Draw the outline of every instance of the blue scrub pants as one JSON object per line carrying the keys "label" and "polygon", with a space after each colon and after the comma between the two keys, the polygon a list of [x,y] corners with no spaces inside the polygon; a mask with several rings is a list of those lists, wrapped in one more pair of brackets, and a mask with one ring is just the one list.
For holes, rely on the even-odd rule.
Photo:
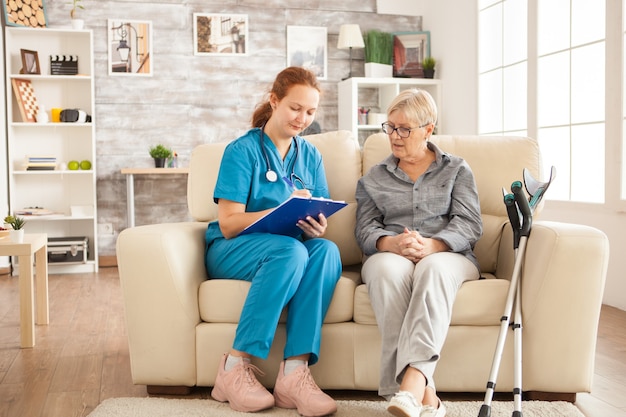
{"label": "blue scrub pants", "polygon": [[[282,310],[288,305],[284,358],[310,353],[309,364],[313,365],[318,361],[321,339],[321,328],[342,269],[339,250],[333,241],[320,238],[303,241],[286,236],[269,234],[249,234],[230,239],[218,238],[210,242],[206,255],[206,265],[209,278],[236,279],[252,282],[240,317],[233,348],[264,359],[268,356]],[[209,227],[207,239],[211,233]]]}

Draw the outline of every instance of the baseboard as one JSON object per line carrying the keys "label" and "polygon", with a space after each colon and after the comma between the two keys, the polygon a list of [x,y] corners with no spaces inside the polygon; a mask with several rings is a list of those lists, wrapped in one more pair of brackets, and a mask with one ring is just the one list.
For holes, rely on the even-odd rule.
{"label": "baseboard", "polygon": [[117,257],[115,256],[99,256],[98,260],[99,262],[99,267],[105,268],[108,267],[117,267]]}

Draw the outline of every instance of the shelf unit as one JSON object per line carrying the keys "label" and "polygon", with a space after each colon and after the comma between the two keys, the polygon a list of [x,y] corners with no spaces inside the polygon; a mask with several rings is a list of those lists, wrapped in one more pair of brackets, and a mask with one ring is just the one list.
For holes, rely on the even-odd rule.
{"label": "shelf unit", "polygon": [[[88,238],[88,255],[86,263],[49,263],[49,273],[98,272],[96,193],[96,155],[94,79],[93,35],[91,30],[7,27],[5,31],[6,50],[7,136],[9,191],[9,208],[11,213],[27,208],[38,207],[53,211],[51,215],[24,216],[27,222],[25,229],[27,233],[47,233],[48,237],[66,237],[75,236]],[[12,84],[12,79],[26,79],[31,81],[38,105],[45,107],[50,123],[23,122]],[[78,55],[78,75],[50,75],[50,55]],[[92,122],[53,122],[50,112],[52,108],[84,110],[92,118]],[[41,74],[21,74],[21,49],[37,51]],[[51,156],[56,158],[57,164],[55,170],[35,171],[26,170],[28,156]],[[87,160],[91,162],[91,170],[70,170],[65,167],[72,160],[80,161]]]}
{"label": "shelf unit", "polygon": [[352,132],[354,137],[362,147],[363,142],[369,135],[381,131],[381,126],[377,124],[359,124],[358,109],[362,107],[371,109],[370,111],[377,113],[386,113],[387,107],[400,91],[411,88],[419,88],[428,91],[433,97],[438,107],[437,133],[441,134],[442,118],[441,111],[442,93],[441,89],[442,85],[441,80],[435,79],[411,78],[384,78],[352,77],[338,83],[338,128],[342,130],[348,130]]}

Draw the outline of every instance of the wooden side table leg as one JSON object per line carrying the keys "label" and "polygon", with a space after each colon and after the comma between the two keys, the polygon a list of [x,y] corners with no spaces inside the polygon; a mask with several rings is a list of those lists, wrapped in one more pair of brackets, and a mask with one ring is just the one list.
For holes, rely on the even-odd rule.
{"label": "wooden side table leg", "polygon": [[34,316],[33,266],[33,255],[22,255],[18,257],[19,267],[19,281],[20,303],[20,315],[21,345],[22,348],[33,348],[35,339]]}
{"label": "wooden side table leg", "polygon": [[47,249],[47,245],[45,245],[37,251],[35,255],[35,261],[36,269],[35,273],[36,287],[36,324],[42,325],[49,324],[49,311],[48,278]]}

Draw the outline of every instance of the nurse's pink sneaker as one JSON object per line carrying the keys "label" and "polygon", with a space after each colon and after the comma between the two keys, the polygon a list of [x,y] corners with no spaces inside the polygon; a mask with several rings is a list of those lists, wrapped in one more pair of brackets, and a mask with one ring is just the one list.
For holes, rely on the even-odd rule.
{"label": "nurse's pink sneaker", "polygon": [[270,408],[274,406],[274,398],[270,392],[257,380],[255,373],[263,375],[261,370],[244,359],[229,371],[225,371],[225,363],[228,355],[224,354],[220,362],[218,373],[211,395],[215,400],[222,402],[229,402],[230,407],[234,410],[244,412],[254,412]]}
{"label": "nurse's pink sneaker", "polygon": [[335,401],[321,390],[314,381],[309,369],[306,364],[296,368],[293,372],[288,375],[284,375],[284,366],[285,362],[283,361],[280,366],[274,389],[275,406],[283,408],[296,409],[302,416],[309,417],[314,417],[325,416],[336,412],[337,408]]}

